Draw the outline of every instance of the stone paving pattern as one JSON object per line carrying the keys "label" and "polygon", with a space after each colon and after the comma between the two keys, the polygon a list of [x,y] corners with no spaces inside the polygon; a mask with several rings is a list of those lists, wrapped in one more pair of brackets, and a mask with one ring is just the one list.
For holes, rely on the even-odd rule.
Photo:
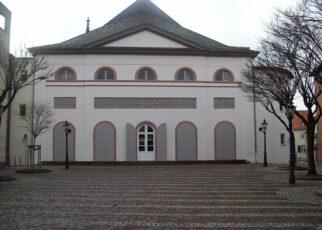
{"label": "stone paving pattern", "polygon": [[[293,187],[287,186],[287,172],[251,164],[247,165],[179,165],[157,166],[131,166],[79,167],[73,166],[67,171],[62,167],[46,167],[54,171],[51,173],[34,175],[16,174],[12,171],[0,171],[0,173],[13,174],[18,180],[0,183],[0,229],[240,229],[322,229],[322,205],[303,202],[299,199],[293,201],[277,195],[280,191],[308,186],[321,187],[321,182],[313,181]],[[277,174],[280,179],[276,180],[268,175]]]}

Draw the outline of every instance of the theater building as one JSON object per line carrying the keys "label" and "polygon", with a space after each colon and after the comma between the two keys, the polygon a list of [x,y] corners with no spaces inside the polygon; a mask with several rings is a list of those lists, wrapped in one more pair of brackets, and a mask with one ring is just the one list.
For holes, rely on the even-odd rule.
{"label": "theater building", "polygon": [[42,145],[44,161],[65,161],[65,138],[63,122],[67,120],[71,125],[72,132],[69,137],[70,157],[73,161],[111,162],[116,161],[191,161],[244,159],[253,162],[263,162],[263,136],[257,130],[264,118],[268,121],[268,162],[285,163],[288,158],[288,145],[281,142],[281,137],[288,141],[286,132],[280,123],[259,104],[250,101],[242,90],[242,79],[241,72],[247,62],[258,54],[246,47],[234,47],[225,45],[183,27],[161,10],[149,0],[138,0],[101,27],[85,33],[58,44],[30,48],[35,56],[43,54],[54,69],[53,77],[36,85],[35,92],[35,102],[48,101],[52,103],[55,120],[53,127],[38,139],[38,143]]}

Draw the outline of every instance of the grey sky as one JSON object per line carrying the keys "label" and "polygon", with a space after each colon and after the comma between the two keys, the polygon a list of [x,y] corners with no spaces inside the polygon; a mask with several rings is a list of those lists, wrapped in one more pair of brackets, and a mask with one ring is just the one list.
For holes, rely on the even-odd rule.
{"label": "grey sky", "polygon": [[[11,51],[13,54],[21,47],[28,47],[56,43],[61,42],[85,32],[86,22],[87,17],[90,17],[92,30],[103,25],[136,0],[57,0],[53,1],[45,0],[1,0],[12,12]],[[227,45],[252,47],[252,49],[256,49],[260,37],[264,35],[264,28],[271,20],[277,7],[283,9],[296,5],[297,0],[200,0],[196,1],[180,0],[151,0],[171,17],[183,26]],[[303,108],[301,101],[295,100],[299,108]]]}
{"label": "grey sky", "polygon": [[[91,29],[100,27],[132,3],[135,0],[57,0],[53,1],[45,0],[1,0],[12,12],[12,17],[11,50],[13,52],[23,46],[43,45],[60,42],[85,32],[86,18],[90,16],[91,22]],[[248,46],[254,49],[257,47],[257,41],[259,37],[263,35],[264,25],[269,22],[275,10],[275,7],[286,8],[296,4],[297,0],[200,0],[196,1],[178,0],[154,0],[152,1],[183,26],[218,41],[228,45],[243,46]]]}

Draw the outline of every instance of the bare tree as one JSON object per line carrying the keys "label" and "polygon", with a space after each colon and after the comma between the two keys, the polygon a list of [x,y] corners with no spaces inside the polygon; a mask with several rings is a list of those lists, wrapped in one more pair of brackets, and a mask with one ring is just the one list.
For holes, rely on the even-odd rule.
{"label": "bare tree", "polygon": [[279,68],[265,65],[261,60],[264,56],[259,56],[257,62],[250,62],[247,67],[242,73],[244,81],[243,90],[247,93],[250,100],[255,102],[259,102],[267,111],[271,113],[280,121],[287,131],[289,131],[289,125],[285,119],[285,115],[280,113],[276,111],[276,104],[285,107],[293,102],[296,91],[296,84],[290,72],[284,69]]}
{"label": "bare tree", "polygon": [[[0,119],[2,116],[3,112],[7,110],[10,105],[19,91],[25,87],[29,85],[34,84],[40,81],[48,78],[52,75],[50,66],[48,64],[45,60],[43,56],[38,56],[34,58],[30,56],[28,50],[21,50],[18,59],[12,55],[0,55],[0,114]],[[1,125],[1,120],[0,121],[0,127]]]}
{"label": "bare tree", "polygon": [[[307,129],[307,147],[308,169],[308,174],[312,175],[316,175],[316,171],[314,155],[315,128],[322,114],[321,107],[318,101],[321,92],[316,90],[316,85],[314,79],[309,74],[321,63],[322,57],[322,4],[321,0],[303,0],[295,8],[283,11],[279,11],[273,21],[268,27],[266,31],[267,35],[266,38],[261,40],[260,54],[255,62],[255,66],[261,67],[266,66],[271,68],[287,70],[292,80],[281,81],[281,77],[276,77],[276,82],[268,76],[271,73],[261,71],[264,77],[261,81],[260,77],[253,74],[254,80],[249,77],[247,78],[254,88],[254,93],[259,93],[264,90],[268,97],[260,96],[264,103],[269,104],[265,108],[271,108],[269,101],[276,101],[284,106],[294,98],[295,93],[299,93],[308,112],[308,116],[306,118],[296,111],[296,115],[302,120]],[[263,80],[269,78],[268,84],[260,84]],[[273,75],[278,76],[278,71]],[[251,73],[249,68],[248,73]]]}
{"label": "bare tree", "polygon": [[53,112],[52,107],[50,103],[35,103],[37,104],[27,106],[26,115],[22,117],[23,121],[22,128],[30,132],[33,137],[32,140],[32,145],[35,145],[37,137],[45,132],[51,127],[53,120]]}

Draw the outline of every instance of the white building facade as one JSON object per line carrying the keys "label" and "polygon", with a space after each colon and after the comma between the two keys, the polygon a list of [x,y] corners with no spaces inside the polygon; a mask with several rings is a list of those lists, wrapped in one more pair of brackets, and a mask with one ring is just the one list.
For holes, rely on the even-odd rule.
{"label": "white building facade", "polygon": [[69,136],[70,160],[75,161],[103,162],[124,161],[178,161],[247,160],[251,162],[263,162],[263,136],[257,130],[264,118],[269,122],[267,141],[269,163],[286,163],[288,158],[288,145],[281,145],[280,136],[286,132],[278,120],[264,110],[261,106],[250,101],[242,90],[242,79],[241,72],[249,59],[255,57],[257,53],[247,48],[226,46],[182,27],[148,0],[138,0],[104,26],[59,44],[30,48],[34,55],[45,55],[46,59],[53,67],[55,73],[53,77],[36,85],[35,92],[35,102],[52,102],[55,120],[51,130],[38,138],[38,144],[42,145],[44,161],[65,161],[65,137],[63,122],[68,121],[71,125],[72,132]]}

